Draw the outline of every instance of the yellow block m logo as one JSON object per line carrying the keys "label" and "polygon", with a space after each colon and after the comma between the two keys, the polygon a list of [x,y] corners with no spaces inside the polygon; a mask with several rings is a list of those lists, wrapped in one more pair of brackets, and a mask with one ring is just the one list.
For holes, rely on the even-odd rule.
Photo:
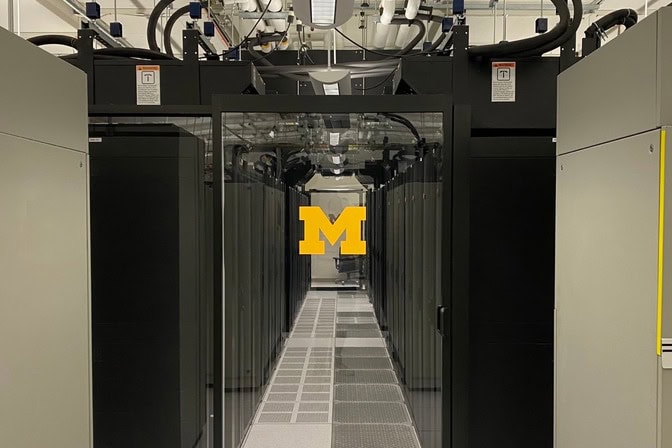
{"label": "yellow block m logo", "polygon": [[346,207],[333,224],[329,220],[320,207],[312,206],[299,207],[299,219],[304,222],[304,239],[299,242],[299,253],[303,255],[325,255],[325,243],[320,238],[320,230],[332,246],[345,232],[345,238],[341,245],[341,254],[346,255],[366,255],[366,242],[362,240],[361,232],[362,228],[361,223],[366,220],[366,207]]}

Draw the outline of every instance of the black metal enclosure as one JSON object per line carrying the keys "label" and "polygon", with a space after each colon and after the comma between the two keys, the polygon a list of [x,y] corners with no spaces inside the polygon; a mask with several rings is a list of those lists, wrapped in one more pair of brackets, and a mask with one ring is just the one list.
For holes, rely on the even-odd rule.
{"label": "black metal enclosure", "polygon": [[[285,333],[290,330],[310,284],[309,257],[298,256],[297,247],[303,233],[297,207],[308,204],[307,196],[281,177],[254,175],[237,157],[237,149],[224,145],[224,115],[245,112],[285,114],[430,113],[442,115],[443,142],[396,171],[371,166],[374,188],[368,192],[366,229],[368,288],[424,448],[551,448],[553,424],[553,296],[556,75],[572,61],[565,49],[562,56],[516,60],[516,98],[512,103],[491,101],[492,61],[467,58],[467,27],[456,25],[454,55],[404,57],[394,78],[361,95],[313,98],[295,94],[310,88],[290,80],[275,78],[263,87],[250,63],[155,61],[161,66],[163,106],[135,106],[135,61],[99,60],[81,53],[75,63],[89,73],[91,116],[209,116],[211,133],[199,136],[165,124],[120,125],[113,120],[92,127],[91,163],[92,251],[94,340],[94,434],[100,447],[190,447],[205,437],[216,447],[239,447],[273,368]],[[262,95],[271,89],[283,95]],[[395,95],[373,94],[388,90]]]}
{"label": "black metal enclosure", "polygon": [[203,167],[205,143],[199,138],[173,125],[111,125],[92,125],[90,131],[92,296],[94,440],[96,447],[176,447],[190,446],[203,437],[202,429],[206,423],[206,406],[208,322],[212,317],[206,302],[211,285],[205,280],[206,210],[211,204],[206,202]]}

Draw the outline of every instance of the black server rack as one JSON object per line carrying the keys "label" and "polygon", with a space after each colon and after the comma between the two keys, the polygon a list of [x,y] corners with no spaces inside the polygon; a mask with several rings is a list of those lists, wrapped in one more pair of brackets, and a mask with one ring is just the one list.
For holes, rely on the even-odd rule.
{"label": "black server rack", "polygon": [[170,125],[93,125],[91,129],[90,161],[93,370],[93,404],[94,444],[99,448],[191,447],[201,439],[206,422],[207,364],[207,307],[208,287],[200,268],[205,266],[205,185],[203,179],[204,144],[202,140],[178,127]]}
{"label": "black server rack", "polygon": [[302,233],[298,219],[298,204],[306,203],[307,197],[296,189],[288,187],[274,176],[253,171],[234,161],[240,157],[238,147],[225,147],[225,154],[230,162],[227,166],[224,189],[224,335],[223,361],[224,367],[223,389],[224,403],[223,448],[234,448],[240,446],[264,393],[281,349],[285,335],[289,332],[310,284],[308,257],[299,257],[296,249]]}

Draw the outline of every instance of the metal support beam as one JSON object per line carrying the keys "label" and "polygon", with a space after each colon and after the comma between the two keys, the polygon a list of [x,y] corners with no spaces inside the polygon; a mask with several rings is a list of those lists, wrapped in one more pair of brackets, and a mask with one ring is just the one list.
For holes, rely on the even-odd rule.
{"label": "metal support beam", "polygon": [[66,5],[73,9],[73,10],[77,15],[81,16],[82,20],[89,22],[89,28],[93,30],[98,34],[98,38],[104,41],[112,47],[133,47],[126,39],[113,37],[109,32],[109,25],[103,20],[90,21],[86,16],[86,10],[84,5],[77,0],[62,0]]}
{"label": "metal support beam", "polygon": [[8,30],[13,33],[20,34],[19,11],[20,6],[19,5],[19,0],[8,0]]}

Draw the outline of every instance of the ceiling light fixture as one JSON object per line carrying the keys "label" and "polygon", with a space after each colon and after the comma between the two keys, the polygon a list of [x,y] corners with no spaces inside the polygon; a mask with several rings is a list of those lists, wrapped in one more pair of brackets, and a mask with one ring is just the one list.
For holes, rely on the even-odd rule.
{"label": "ceiling light fixture", "polygon": [[354,6],[354,2],[346,0],[294,0],[293,5],[295,16],[306,25],[320,29],[332,29],[345,23],[353,16]]}
{"label": "ceiling light fixture", "polygon": [[309,75],[316,95],[352,95],[351,75],[349,70],[324,70],[322,71],[318,71],[310,72]]}

